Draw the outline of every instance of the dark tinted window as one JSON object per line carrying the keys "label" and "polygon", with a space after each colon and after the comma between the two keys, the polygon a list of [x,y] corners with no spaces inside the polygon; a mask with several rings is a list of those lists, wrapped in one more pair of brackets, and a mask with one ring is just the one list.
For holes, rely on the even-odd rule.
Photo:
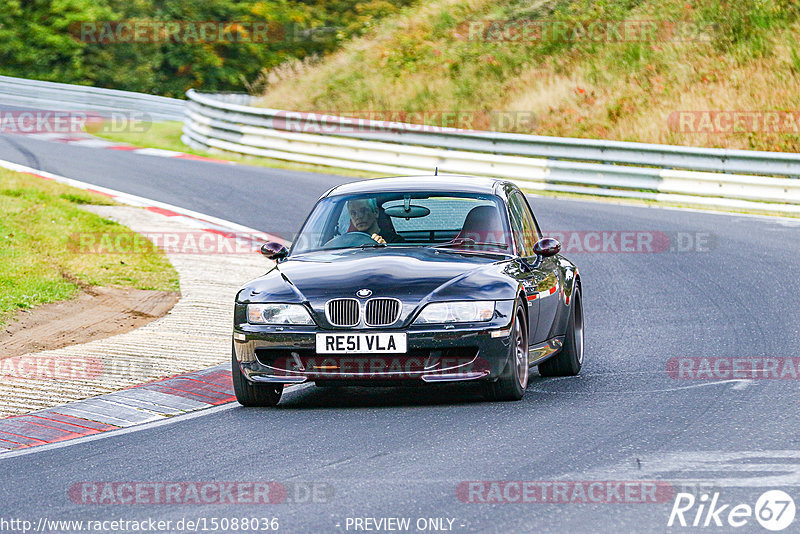
{"label": "dark tinted window", "polygon": [[340,195],[326,198],[317,204],[296,240],[292,250],[293,254],[319,250],[367,246],[376,244],[369,236],[377,234],[385,240],[387,246],[444,246],[452,248],[476,249],[499,252],[510,252],[511,248],[502,208],[502,202],[497,196],[485,194],[425,192]]}
{"label": "dark tinted window", "polygon": [[533,256],[533,246],[539,239],[535,224],[529,208],[525,200],[519,192],[513,192],[509,200],[512,218],[519,221],[513,224],[518,227],[515,230],[515,238],[520,248],[520,255],[525,256]]}

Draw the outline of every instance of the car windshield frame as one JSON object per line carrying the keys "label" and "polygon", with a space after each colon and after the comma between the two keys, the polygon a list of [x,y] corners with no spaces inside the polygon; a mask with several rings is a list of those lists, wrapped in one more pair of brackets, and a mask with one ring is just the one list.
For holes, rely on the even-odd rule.
{"label": "car windshield frame", "polygon": [[[431,189],[419,191],[392,191],[366,192],[330,195],[322,198],[315,204],[297,234],[288,252],[287,257],[324,252],[370,248],[434,248],[441,251],[451,251],[461,253],[473,253],[514,256],[516,247],[511,234],[508,207],[505,199],[496,193],[482,192],[466,192]],[[460,247],[448,240],[432,243],[423,243],[405,242],[382,244],[378,243],[335,247],[308,247],[298,250],[298,244],[303,241],[303,235],[307,233],[310,225],[323,226],[323,232],[332,231],[333,227],[338,226],[338,221],[348,201],[369,198],[380,198],[379,205],[403,199],[405,194],[411,197],[411,201],[434,197],[444,197],[461,198],[493,203],[497,209],[502,229],[503,242],[495,246],[479,243],[473,244],[465,243]],[[460,229],[440,229],[433,232],[443,232],[455,230],[457,234]],[[338,207],[326,207],[325,204],[337,203]],[[320,233],[316,230],[313,234]]]}

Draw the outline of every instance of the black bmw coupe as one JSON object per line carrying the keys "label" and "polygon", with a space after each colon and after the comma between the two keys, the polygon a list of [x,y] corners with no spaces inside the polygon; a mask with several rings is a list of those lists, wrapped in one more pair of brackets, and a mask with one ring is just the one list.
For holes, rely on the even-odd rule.
{"label": "black bmw coupe", "polygon": [[330,189],[315,205],[290,249],[275,242],[263,244],[262,253],[276,263],[266,274],[246,284],[236,295],[232,356],[233,383],[237,399],[244,406],[276,406],[285,385],[312,382],[320,386],[345,385],[396,385],[480,380],[488,400],[519,400],[524,396],[531,366],[537,366],[542,376],[577,375],[583,363],[583,312],[578,267],[560,255],[559,241],[544,237],[525,196],[512,182],[496,179],[441,175],[377,179],[346,184]]}

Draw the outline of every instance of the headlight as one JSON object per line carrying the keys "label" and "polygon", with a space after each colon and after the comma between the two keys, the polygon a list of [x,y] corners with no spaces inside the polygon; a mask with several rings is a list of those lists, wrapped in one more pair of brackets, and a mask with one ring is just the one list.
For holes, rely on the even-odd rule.
{"label": "headlight", "polygon": [[248,322],[252,324],[288,324],[311,325],[313,322],[308,312],[302,305],[292,304],[248,304],[247,308]]}
{"label": "headlight", "polygon": [[488,321],[493,317],[495,308],[495,301],[457,301],[455,302],[445,302],[428,304],[422,311],[415,322],[425,324],[440,323],[477,322]]}

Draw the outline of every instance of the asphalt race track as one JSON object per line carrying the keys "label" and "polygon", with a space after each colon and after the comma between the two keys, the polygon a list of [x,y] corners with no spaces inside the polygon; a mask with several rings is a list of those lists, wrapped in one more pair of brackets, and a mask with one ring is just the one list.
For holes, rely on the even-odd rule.
{"label": "asphalt race track", "polygon": [[[287,392],[277,409],[246,409],[234,404],[154,426],[0,460],[2,515],[25,519],[122,520],[278,517],[281,532],[356,532],[377,524],[355,519],[410,518],[409,531],[435,531],[427,518],[446,518],[440,525],[454,532],[686,532],[702,530],[668,525],[674,493],[654,503],[620,502],[604,491],[600,503],[573,498],[544,503],[470,502],[488,494],[463,492],[464,487],[490,488],[490,481],[662,481],[674,492],[719,494],[719,503],[754,505],[762,492],[781,488],[796,496],[800,481],[800,423],[797,376],[784,379],[681,379],[668,364],[672,358],[800,358],[800,282],[797,277],[800,246],[800,222],[533,197],[531,203],[545,232],[606,232],[595,234],[565,234],[592,248],[606,240],[601,252],[579,252],[566,238],[567,256],[579,265],[583,281],[586,324],[586,363],[579,377],[558,379],[533,378],[522,402],[484,403],[475,387],[332,389],[304,386]],[[0,137],[0,158],[198,211],[291,238],[315,200],[331,186],[352,179],[338,176],[160,158],[66,145],[7,135]],[[287,488],[287,503],[268,505],[230,504],[86,504],[68,490],[77,482],[138,482],[277,481]],[[614,252],[623,232],[645,232],[670,245],[651,252]],[[736,532],[764,532],[754,517]],[[732,526],[712,526],[702,532],[730,532]],[[694,521],[697,505],[685,517]]]}

